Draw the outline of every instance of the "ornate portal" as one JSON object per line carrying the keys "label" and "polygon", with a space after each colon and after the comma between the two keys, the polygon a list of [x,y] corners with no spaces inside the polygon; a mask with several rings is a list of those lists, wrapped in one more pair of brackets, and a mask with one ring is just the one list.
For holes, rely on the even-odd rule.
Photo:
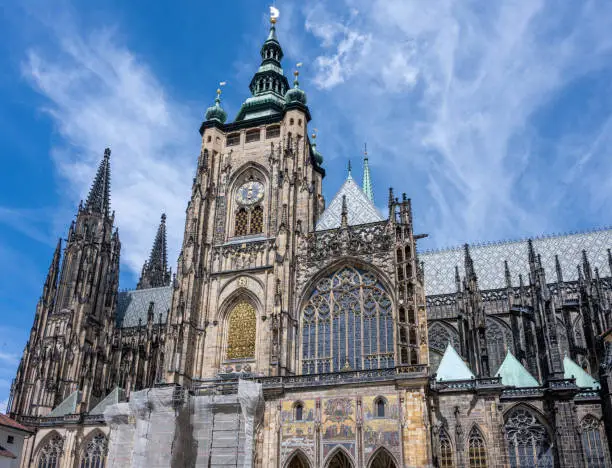
{"label": "ornate portal", "polygon": [[228,327],[227,356],[228,359],[243,359],[254,358],[255,354],[256,326],[256,313],[254,307],[249,303],[244,301],[238,303],[234,308],[230,314]]}

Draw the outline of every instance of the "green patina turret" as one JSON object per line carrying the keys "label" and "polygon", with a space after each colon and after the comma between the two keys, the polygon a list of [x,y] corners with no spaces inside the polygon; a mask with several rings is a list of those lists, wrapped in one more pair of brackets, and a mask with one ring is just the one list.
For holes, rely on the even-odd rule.
{"label": "green patina turret", "polygon": [[286,104],[298,103],[304,105],[307,103],[307,98],[306,94],[303,90],[299,88],[299,83],[298,79],[299,73],[297,70],[294,73],[295,78],[294,81],[294,87],[287,92],[285,96],[285,100]]}
{"label": "green patina turret", "polygon": [[321,166],[323,162],[323,157],[321,153],[316,149],[316,134],[314,133],[312,134],[311,151],[312,153],[317,166]]}
{"label": "green patina turret", "polygon": [[268,37],[260,50],[262,61],[258,70],[253,77],[249,86],[252,95],[243,103],[235,120],[237,121],[248,120],[282,113],[285,105],[285,95],[289,88],[289,83],[284,74],[280,63],[283,57],[283,52],[276,35],[275,18],[271,18],[271,25]]}
{"label": "green patina turret", "polygon": [[221,90],[217,88],[217,96],[215,99],[215,104],[207,109],[205,117],[208,122],[214,120],[218,121],[223,124],[227,118],[227,113],[223,109],[220,104],[221,100],[220,98]]}

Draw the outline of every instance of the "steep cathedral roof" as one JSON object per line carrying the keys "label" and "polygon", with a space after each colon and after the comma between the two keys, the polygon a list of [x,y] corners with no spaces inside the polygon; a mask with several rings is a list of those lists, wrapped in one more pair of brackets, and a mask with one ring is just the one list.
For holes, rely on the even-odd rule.
{"label": "steep cathedral roof", "polygon": [[496,376],[500,377],[503,385],[516,387],[520,388],[525,387],[535,387],[540,386],[538,382],[527,370],[513,354],[508,351],[506,357],[497,372]]}
{"label": "steep cathedral roof", "polygon": [[[555,278],[556,264],[554,255],[558,255],[565,282],[578,280],[578,271],[576,266],[582,262],[582,250],[586,252],[592,267],[606,272],[609,268],[607,251],[612,245],[612,229],[608,228],[595,231],[533,239],[533,247],[541,257],[542,265],[547,274],[547,278]],[[479,286],[482,290],[506,288],[504,261],[507,261],[513,285],[518,285],[520,273],[527,279],[529,274],[528,249],[528,240],[522,240],[470,246],[470,252]],[[462,271],[464,267],[464,246],[438,251],[426,251],[419,254],[419,258],[424,264],[426,295],[433,295],[454,293],[456,289],[454,270],[457,265]]]}
{"label": "steep cathedral roof", "polygon": [[461,357],[456,351],[453,346],[449,343],[441,360],[436,373],[436,381],[450,381],[469,380],[475,378],[475,376]]}
{"label": "steep cathedral roof", "polygon": [[342,218],[343,198],[346,202],[348,225],[357,225],[383,221],[383,217],[370,199],[353,179],[349,169],[349,173],[346,180],[319,219],[315,229],[318,231],[337,228],[341,226]]}
{"label": "steep cathedral roof", "polygon": [[123,291],[118,294],[116,319],[118,327],[125,328],[135,327],[140,325],[146,325],[150,313],[153,313],[153,322],[158,323],[161,315],[162,324],[166,322],[171,303],[173,289],[171,285],[162,287],[127,291]]}
{"label": "steep cathedral roof", "polygon": [[581,388],[586,388],[599,389],[601,384],[596,380],[584,370],[576,363],[572,360],[569,357],[565,356],[563,361],[564,373],[564,378],[567,379],[575,378],[577,386]]}

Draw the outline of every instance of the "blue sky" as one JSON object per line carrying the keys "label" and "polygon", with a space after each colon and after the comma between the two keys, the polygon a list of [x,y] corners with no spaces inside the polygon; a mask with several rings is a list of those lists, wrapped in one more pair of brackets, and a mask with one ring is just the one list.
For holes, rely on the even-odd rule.
{"label": "blue sky", "polygon": [[[389,185],[412,198],[417,231],[430,233],[422,248],[437,248],[466,242],[494,240],[593,228],[611,224],[612,180],[612,3],[607,0],[514,0],[510,2],[463,0],[315,0],[306,2],[276,0],[281,13],[277,30],[285,53],[284,67],[288,76],[295,62],[304,62],[300,81],[308,97],[326,170],[325,195],[329,201],[343,180],[348,157],[359,167],[363,143],[367,140],[377,205],[384,208]],[[232,117],[248,94],[248,83],[259,62],[258,50],[267,33],[267,1],[243,0],[223,1],[19,1],[0,0],[0,69],[0,143],[3,173],[0,195],[0,316],[0,402],[5,399],[30,327],[57,237],[64,236],[80,199],[85,196],[104,147],[112,147],[112,202],[122,241],[121,288],[133,287],[152,242],[161,211],[167,212],[171,258],[174,263],[181,240],[186,205],[199,148],[198,127],[220,81],[226,81],[223,105]]]}

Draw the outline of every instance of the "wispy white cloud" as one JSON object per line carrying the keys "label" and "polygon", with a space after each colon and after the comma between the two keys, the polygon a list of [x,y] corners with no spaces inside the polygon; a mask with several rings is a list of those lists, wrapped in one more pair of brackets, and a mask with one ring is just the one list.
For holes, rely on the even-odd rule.
{"label": "wispy white cloud", "polygon": [[170,258],[173,263],[181,244],[184,222],[183,213],[189,196],[192,178],[199,149],[198,139],[193,137],[192,133],[197,117],[170,97],[147,64],[118,41],[113,29],[100,29],[84,35],[77,32],[70,25],[65,28],[53,28],[56,42],[29,50],[22,66],[22,73],[35,89],[48,99],[45,110],[54,122],[62,142],[53,149],[53,157],[62,181],[63,192],[73,204],[86,196],[98,163],[106,146],[111,147],[112,181],[112,207],[116,212],[116,224],[119,228],[122,245],[122,261],[134,272],[139,272],[152,244],[161,211],[168,213],[168,227]]}
{"label": "wispy white cloud", "polygon": [[0,413],[5,414],[7,410],[8,403],[8,399],[3,399],[5,400],[0,400]]}
{"label": "wispy white cloud", "polygon": [[[609,66],[612,47],[608,32],[612,26],[612,4],[602,0],[560,2],[541,0],[479,3],[450,0],[424,2],[392,0],[342,2],[320,1],[303,12],[305,28],[318,42],[316,83],[327,99],[326,116],[341,120],[346,130],[329,146],[344,147],[347,134],[363,135],[368,141],[374,171],[417,200],[414,206],[421,228],[428,231],[436,245],[568,229],[571,222],[561,201],[570,198],[571,209],[582,216],[582,221],[596,225],[611,222],[604,206],[612,201],[612,185],[599,176],[612,170],[609,156],[612,146],[606,124],[612,112],[612,103],[604,104],[591,118],[591,128],[567,129],[553,137],[541,134],[537,113],[564,94],[573,82],[591,73],[612,73]],[[559,114],[541,118],[554,128]],[[574,159],[562,143],[580,143],[573,147]],[[588,140],[576,138],[576,134],[588,135]],[[560,145],[552,144],[549,139],[556,138]],[[347,14],[350,8],[360,12]],[[572,109],[561,109],[571,115]]]}

